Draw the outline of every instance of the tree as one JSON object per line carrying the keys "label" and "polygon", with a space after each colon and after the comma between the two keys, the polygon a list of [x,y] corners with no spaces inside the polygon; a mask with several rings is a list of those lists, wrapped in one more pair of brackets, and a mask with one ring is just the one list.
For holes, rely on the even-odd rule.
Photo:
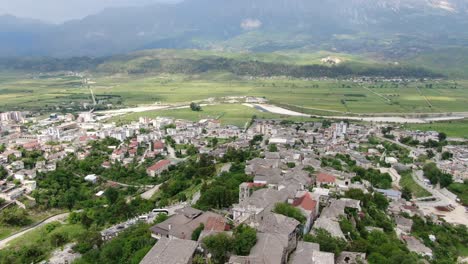
{"label": "tree", "polygon": [[204,238],[202,242],[203,245],[212,256],[212,259],[215,264],[224,264],[227,260],[229,253],[233,247],[233,242],[232,238],[225,233],[220,233],[215,235],[209,236]]}
{"label": "tree", "polygon": [[190,146],[189,144],[186,150],[186,154],[190,156],[192,156],[198,154],[198,150],[194,145],[190,144]]}
{"label": "tree", "polygon": [[402,193],[402,198],[408,201],[412,199],[412,193],[410,189],[406,186],[404,188],[403,186]]}
{"label": "tree", "polygon": [[212,147],[216,147],[217,146],[219,141],[218,142],[218,138],[214,137],[211,141],[211,145]]}
{"label": "tree", "polygon": [[289,204],[285,203],[277,203],[274,208],[273,212],[289,217],[293,218],[300,222],[300,223],[304,223],[306,222],[306,218],[299,209]]}
{"label": "tree", "polygon": [[198,241],[198,239],[201,233],[204,229],[204,227],[205,227],[203,223],[202,223],[192,232],[191,239],[194,241]]}
{"label": "tree", "polygon": [[3,225],[18,226],[25,226],[31,223],[31,220],[29,219],[27,211],[18,207],[10,207],[12,208],[7,208],[0,212],[0,223],[5,224]]}
{"label": "tree", "polygon": [[440,134],[439,132],[438,138],[440,142],[444,141],[448,138],[447,137],[446,133],[442,132]]}
{"label": "tree", "polygon": [[269,147],[269,152],[278,152],[278,149],[276,144],[270,144]]}
{"label": "tree", "polygon": [[193,101],[190,105],[190,109],[193,111],[197,111],[198,112],[202,110],[201,106],[198,104],[194,102]]}
{"label": "tree", "polygon": [[106,198],[107,199],[109,204],[113,204],[118,200],[119,196],[119,192],[114,188],[108,188],[105,192],[104,194]]}
{"label": "tree", "polygon": [[56,232],[50,235],[50,242],[52,246],[57,247],[61,246],[68,242],[69,239],[68,238],[67,234],[59,232]]}
{"label": "tree", "polygon": [[8,177],[8,173],[6,169],[2,166],[0,164],[0,180],[3,180],[7,178]]}
{"label": "tree", "polygon": [[453,156],[453,154],[449,152],[445,151],[447,152],[443,152],[441,156],[442,160],[448,160],[452,158]]}
{"label": "tree", "polygon": [[452,182],[453,184],[453,179],[452,175],[445,173],[444,173],[439,169],[435,163],[428,163],[430,164],[426,164],[423,168],[424,176],[429,179],[431,183],[435,185],[436,184],[440,183],[440,186],[443,188],[449,186]]}
{"label": "tree", "polygon": [[333,237],[329,232],[323,229],[318,229],[314,231],[314,235],[306,234],[304,237],[304,241],[308,242],[317,243],[320,245],[320,250],[323,251],[333,253],[337,255],[341,253],[346,247],[346,243],[347,242],[342,239]]}
{"label": "tree", "polygon": [[77,240],[77,244],[75,245],[73,249],[78,252],[82,254],[87,252],[94,248],[95,247],[100,247],[103,243],[101,233],[95,230],[88,230],[88,231],[80,235]]}
{"label": "tree", "polygon": [[242,224],[243,225],[239,225],[234,231],[234,234],[233,249],[236,255],[245,256],[249,255],[251,250],[255,245],[257,241],[256,230],[246,225]]}
{"label": "tree", "polygon": [[383,211],[387,210],[388,206],[389,206],[389,202],[387,198],[382,194],[377,192],[376,191],[373,195],[373,202],[378,206],[376,207]]}
{"label": "tree", "polygon": [[169,220],[169,216],[167,214],[163,213],[159,213],[156,217],[154,221],[154,223],[155,225],[163,222],[167,220],[168,218]]}
{"label": "tree", "polygon": [[435,152],[434,154],[433,150],[430,149],[426,151],[427,155],[427,158],[431,159],[435,157]]}

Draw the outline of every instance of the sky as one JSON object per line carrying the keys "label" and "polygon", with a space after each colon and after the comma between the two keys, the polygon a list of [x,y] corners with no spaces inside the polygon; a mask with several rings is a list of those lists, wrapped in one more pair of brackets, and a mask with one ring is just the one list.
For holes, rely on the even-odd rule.
{"label": "sky", "polygon": [[106,8],[111,7],[133,6],[138,5],[142,6],[160,2],[176,2],[181,0],[0,0],[0,15],[8,14],[24,18],[30,18],[39,19],[51,23],[61,23],[69,20],[82,18],[88,15],[94,14]]}

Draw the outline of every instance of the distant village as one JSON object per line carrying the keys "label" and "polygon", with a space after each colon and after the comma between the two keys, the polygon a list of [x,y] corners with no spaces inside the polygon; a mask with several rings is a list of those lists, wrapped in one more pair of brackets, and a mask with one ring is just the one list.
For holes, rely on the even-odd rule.
{"label": "distant village", "polygon": [[[249,147],[256,141],[260,156],[246,162],[245,171],[254,181],[239,184],[238,202],[223,210],[203,211],[193,207],[198,197],[188,197],[187,201],[154,210],[102,231],[103,240],[111,240],[124,230],[141,221],[151,223],[160,214],[169,214],[169,219],[151,226],[150,233],[158,241],[140,263],[192,263],[195,256],[212,257],[202,244],[204,238],[221,233],[232,236],[234,227],[246,225],[257,230],[257,239],[249,254],[243,256],[231,254],[228,259],[229,264],[278,263],[325,263],[367,263],[366,253],[343,251],[338,254],[323,251],[318,243],[303,241],[303,236],[325,230],[333,237],[348,241],[353,238],[340,227],[340,221],[352,212],[358,217],[362,214],[363,201],[343,197],[347,191],[357,189],[366,194],[377,192],[385,196],[389,203],[387,214],[396,224],[395,233],[411,252],[431,260],[434,253],[423,241],[410,233],[413,223],[409,216],[417,215],[434,221],[468,225],[468,213],[457,195],[442,187],[432,184],[423,174],[421,156],[432,160],[440,170],[453,176],[453,181],[462,183],[468,179],[468,146],[447,144],[428,158],[428,149],[423,143],[440,142],[439,132],[408,131],[391,124],[355,124],[344,121],[338,122],[331,121],[294,123],[282,120],[254,120],[246,129],[228,125],[213,119],[194,122],[163,117],[140,118],[138,122],[122,125],[98,121],[93,112],[63,115],[53,114],[42,120],[22,112],[0,113],[0,165],[6,173],[0,181],[0,198],[5,201],[0,209],[16,206],[26,209],[36,202],[31,194],[37,189],[36,174],[54,171],[61,160],[71,155],[83,160],[90,155],[90,143],[112,138],[120,143],[112,147],[107,160],[100,165],[107,170],[116,163],[127,165],[151,160],[146,169],[147,177],[158,177],[172,166],[183,162],[191,150],[184,148],[174,148],[175,145],[193,145],[198,153],[221,158],[231,149],[241,150]],[[405,199],[400,181],[403,173],[409,171],[417,185],[431,193],[427,199],[415,198]],[[365,170],[374,169],[376,174],[388,176],[393,180],[388,188],[376,188],[377,184],[364,176],[346,169],[351,163]],[[306,220],[302,223],[291,217],[276,212],[279,202],[298,209]],[[85,181],[95,184],[101,180],[99,175],[91,174],[84,177]],[[200,226],[204,226],[196,242],[191,238]],[[222,165],[219,173],[229,172],[231,164]],[[365,226],[370,231],[383,229],[375,226]],[[26,153],[38,153],[39,157],[25,157]],[[412,145],[401,139],[412,140],[419,143]],[[94,194],[98,197],[103,195],[104,189]],[[386,144],[397,146],[390,148]]]}

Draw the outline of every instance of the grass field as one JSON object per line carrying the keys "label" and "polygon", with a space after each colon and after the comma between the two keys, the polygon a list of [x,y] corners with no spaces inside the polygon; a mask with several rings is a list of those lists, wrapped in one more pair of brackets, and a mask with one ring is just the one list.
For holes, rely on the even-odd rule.
{"label": "grass field", "polygon": [[[14,240],[9,243],[8,248],[17,248],[31,245],[35,245],[43,243],[48,241],[49,237],[54,233],[59,233],[64,234],[71,240],[76,239],[80,233],[81,234],[85,232],[85,228],[81,225],[63,224],[58,223],[60,222],[55,222],[39,228],[30,232],[29,232],[22,236]],[[48,229],[52,225],[56,227],[52,230]],[[50,245],[51,249],[54,246]]]}
{"label": "grass field", "polygon": [[[42,211],[40,212],[32,210],[28,211],[32,223],[36,223],[49,217],[63,212],[64,211],[54,209],[52,210]],[[20,231],[23,227],[12,226],[0,225],[0,239],[6,238],[16,232]]]}
{"label": "grass field", "polygon": [[407,173],[402,173],[401,175],[400,186],[409,188],[414,197],[418,198],[430,196],[431,194],[415,182],[411,175],[411,171]]}
{"label": "grass field", "polygon": [[234,125],[239,127],[243,127],[251,120],[254,115],[258,118],[263,119],[284,119],[302,121],[311,121],[314,119],[303,117],[290,117],[274,114],[262,112],[253,108],[239,104],[219,104],[221,105],[206,106],[202,108],[202,111],[198,112],[193,111],[189,108],[172,110],[160,110],[129,114],[124,116],[112,118],[109,122],[116,122],[125,123],[133,121],[137,121],[140,117],[147,117],[154,118],[158,116],[171,117],[177,119],[184,119],[194,121],[198,121],[204,119],[219,119],[223,125]]}
{"label": "grass field", "polygon": [[468,138],[468,119],[458,121],[440,122],[436,122],[429,124],[409,124],[405,125],[405,128],[413,130],[430,131],[435,131],[442,132],[446,133],[449,137]]}
{"label": "grass field", "polygon": [[310,81],[284,78],[247,80],[225,73],[211,73],[197,76],[175,75],[167,75],[149,76],[142,78],[128,77],[106,77],[98,78],[94,90],[96,94],[108,95],[113,94],[123,96],[125,104],[132,105],[159,102],[173,103],[178,102],[187,102],[213,97],[236,96],[256,96],[265,97],[270,100],[301,107],[344,112],[361,113],[400,113],[417,112],[421,113],[466,111],[468,103],[468,83],[459,83],[455,89],[451,82],[441,81],[433,84],[432,88],[426,88],[425,83],[412,83],[405,85],[386,83],[371,84],[362,86],[348,81],[323,80],[317,81]]}

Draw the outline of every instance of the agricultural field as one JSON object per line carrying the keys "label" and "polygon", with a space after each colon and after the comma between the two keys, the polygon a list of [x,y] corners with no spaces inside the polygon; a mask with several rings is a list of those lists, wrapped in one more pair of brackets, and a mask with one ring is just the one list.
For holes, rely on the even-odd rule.
{"label": "agricultural field", "polygon": [[464,138],[468,139],[468,119],[458,121],[440,122],[436,122],[428,124],[408,124],[404,127],[411,130],[430,131],[435,131],[442,132],[446,133],[448,137]]}
{"label": "agricultural field", "polygon": [[104,77],[96,79],[96,84],[93,89],[96,94],[121,96],[125,105],[135,105],[159,102],[166,103],[189,102],[213,97],[238,96],[253,96],[264,97],[271,101],[312,110],[335,111],[346,113],[418,113],[451,112],[465,111],[468,104],[468,83],[458,84],[455,89],[451,82],[438,82],[426,87],[427,83],[412,83],[405,85],[389,83],[364,84],[360,85],[349,81],[325,80],[309,81],[297,79],[278,78],[270,79],[244,79],[225,73],[211,73],[197,76],[175,75],[163,75],[140,78],[126,77],[122,78]]}
{"label": "agricultural field", "polygon": [[202,111],[197,112],[193,111],[189,108],[169,110],[158,110],[139,113],[134,113],[123,116],[115,117],[109,120],[110,122],[125,123],[133,121],[138,121],[139,117],[145,117],[154,118],[158,116],[162,117],[171,117],[177,119],[184,119],[194,121],[198,121],[204,119],[219,119],[223,125],[234,125],[239,127],[243,127],[255,116],[260,119],[283,119],[301,121],[311,121],[315,119],[304,117],[293,117],[283,116],[276,114],[268,113],[246,106],[239,104],[220,104],[218,105],[211,105],[202,107]]}
{"label": "agricultural field", "polygon": [[[118,108],[157,103],[168,104],[186,103],[230,96],[247,96],[264,97],[274,104],[313,115],[360,114],[394,114],[417,113],[462,112],[468,111],[468,81],[460,80],[434,80],[403,82],[378,81],[372,82],[361,82],[360,78],[350,79],[331,78],[309,79],[286,77],[250,77],[244,73],[235,74],[227,65],[224,69],[214,70],[213,65],[224,65],[218,61],[234,60],[231,66],[235,68],[239,65],[242,70],[255,72],[260,76],[274,72],[279,69],[271,66],[274,70],[256,63],[271,63],[281,66],[279,71],[286,70],[292,65],[321,65],[320,59],[329,56],[339,57],[343,65],[357,72],[361,69],[367,67],[379,72],[389,64],[363,56],[326,52],[309,53],[285,52],[249,54],[239,53],[220,53],[209,51],[196,51],[150,50],[114,57],[92,65],[82,72],[90,81],[87,85],[83,85],[83,78],[62,72],[56,73],[39,73],[42,65],[37,65],[34,71],[23,72],[13,71],[0,73],[0,110],[27,110],[47,112],[75,112],[84,110],[83,105],[92,104],[91,89],[99,104],[97,110],[106,109],[110,104],[114,108]],[[44,65],[58,66],[46,59]],[[73,63],[80,65],[80,60],[68,62]],[[253,62],[252,69],[245,62]]]}

